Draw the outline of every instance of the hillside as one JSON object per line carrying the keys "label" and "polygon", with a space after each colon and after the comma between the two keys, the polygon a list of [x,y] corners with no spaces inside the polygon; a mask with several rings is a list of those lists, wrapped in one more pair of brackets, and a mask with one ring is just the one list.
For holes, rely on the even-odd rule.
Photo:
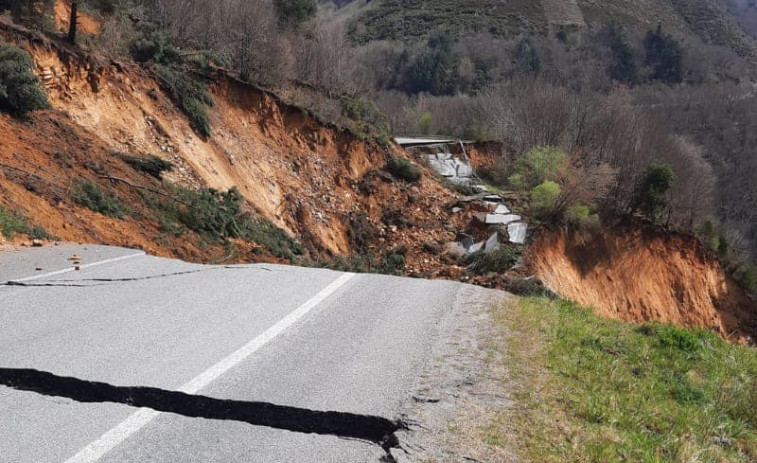
{"label": "hillside", "polygon": [[[540,33],[548,26],[579,26],[600,27],[614,17],[631,30],[642,30],[652,28],[658,24],[683,36],[694,35],[706,42],[729,47],[744,55],[754,52],[754,39],[744,29],[749,30],[749,6],[738,7],[737,2],[713,0],[646,0],[639,2],[584,0],[501,1],[473,0],[454,2],[445,0],[419,1],[380,0],[377,5],[373,1],[355,18],[350,26],[351,37],[362,44],[373,40],[396,40],[407,41],[424,39],[443,31],[458,37],[485,32],[495,35],[506,36],[521,33]],[[734,13],[745,17],[741,23]]]}

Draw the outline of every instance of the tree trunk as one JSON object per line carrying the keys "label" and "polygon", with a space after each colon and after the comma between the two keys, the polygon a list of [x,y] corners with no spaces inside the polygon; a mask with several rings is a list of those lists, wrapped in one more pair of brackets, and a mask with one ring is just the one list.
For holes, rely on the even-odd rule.
{"label": "tree trunk", "polygon": [[77,27],[78,9],[78,0],[73,0],[71,3],[71,10],[70,23],[68,37],[68,41],[72,44],[76,44]]}

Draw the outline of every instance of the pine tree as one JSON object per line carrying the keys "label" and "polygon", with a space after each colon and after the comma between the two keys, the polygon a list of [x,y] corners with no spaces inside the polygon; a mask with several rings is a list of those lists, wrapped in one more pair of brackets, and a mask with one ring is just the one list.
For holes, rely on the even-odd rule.
{"label": "pine tree", "polygon": [[638,69],[635,52],[632,47],[628,39],[624,28],[615,19],[609,23],[607,28],[609,45],[613,55],[613,61],[608,71],[611,79],[633,87],[638,82]]}
{"label": "pine tree", "polygon": [[682,80],[682,51],[680,46],[673,36],[669,34],[664,34],[660,24],[655,31],[649,31],[646,36],[644,42],[644,46],[646,53],[645,65],[652,67],[652,79],[661,81],[667,83],[680,83]]}

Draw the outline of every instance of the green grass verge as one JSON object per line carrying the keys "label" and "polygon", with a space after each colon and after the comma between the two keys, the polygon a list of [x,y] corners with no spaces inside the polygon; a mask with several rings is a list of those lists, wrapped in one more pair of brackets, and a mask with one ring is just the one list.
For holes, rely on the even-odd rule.
{"label": "green grass verge", "polygon": [[511,418],[501,417],[485,428],[485,435],[497,437],[515,429],[524,459],[536,462],[604,462],[623,461],[648,462],[757,462],[757,350],[729,344],[706,331],[681,329],[661,324],[634,325],[601,318],[571,303],[540,298],[520,299],[512,310],[496,311],[495,316],[511,339],[508,343],[510,379],[519,391],[515,396],[518,403]]}

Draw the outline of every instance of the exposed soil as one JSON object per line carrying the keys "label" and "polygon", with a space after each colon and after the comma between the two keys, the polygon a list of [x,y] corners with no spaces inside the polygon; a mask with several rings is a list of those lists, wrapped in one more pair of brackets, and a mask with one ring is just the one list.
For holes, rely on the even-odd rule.
{"label": "exposed soil", "polygon": [[547,286],[558,294],[595,309],[601,315],[627,321],[648,321],[653,320],[689,327],[705,327],[731,339],[744,343],[754,343],[757,338],[757,301],[750,299],[725,270],[715,256],[693,237],[659,230],[650,226],[621,222],[595,233],[587,234],[564,230],[543,233],[531,246],[530,264]]}

